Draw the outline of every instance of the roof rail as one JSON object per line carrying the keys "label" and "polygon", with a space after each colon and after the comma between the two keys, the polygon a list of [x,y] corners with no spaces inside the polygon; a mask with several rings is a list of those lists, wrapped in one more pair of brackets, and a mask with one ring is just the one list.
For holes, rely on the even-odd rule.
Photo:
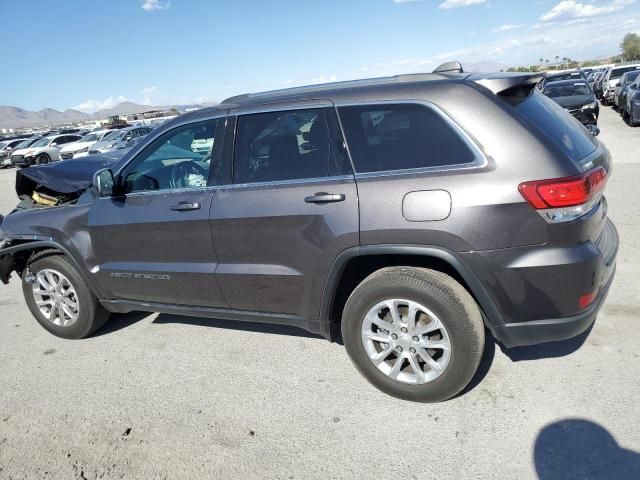
{"label": "roof rail", "polygon": [[[427,73],[413,73],[384,77],[343,81],[304,86],[281,89],[256,93],[249,93],[230,97],[222,101],[221,104],[237,103],[253,99],[257,99],[289,95],[306,94],[324,91],[328,89],[335,89],[348,88],[357,86],[378,85],[383,83],[423,81],[441,78],[435,75]],[[453,73],[458,72],[458,70],[452,70],[447,73]]]}

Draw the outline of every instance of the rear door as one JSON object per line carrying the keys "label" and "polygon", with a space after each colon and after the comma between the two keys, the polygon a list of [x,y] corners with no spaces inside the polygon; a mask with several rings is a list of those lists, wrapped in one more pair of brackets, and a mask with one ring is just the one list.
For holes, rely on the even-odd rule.
{"label": "rear door", "polygon": [[317,319],[325,281],[333,261],[340,252],[359,243],[358,199],[355,182],[339,131],[335,111],[329,103],[315,103],[262,110],[237,110],[231,113],[228,135],[236,141],[228,142],[221,184],[216,192],[211,211],[212,232],[219,260],[216,275],[224,296],[232,308],[239,310],[294,315],[309,320]]}
{"label": "rear door", "polygon": [[[122,181],[125,194],[119,198],[101,198],[94,201],[89,214],[89,227],[100,280],[107,287],[114,298],[156,303],[223,307],[227,306],[214,278],[217,260],[212,241],[209,220],[209,210],[216,187],[208,183],[212,163],[218,160],[224,133],[225,116],[221,116],[183,124],[161,134],[135,156],[117,175],[117,181]],[[210,151],[195,151],[193,146],[203,139],[209,140]]]}

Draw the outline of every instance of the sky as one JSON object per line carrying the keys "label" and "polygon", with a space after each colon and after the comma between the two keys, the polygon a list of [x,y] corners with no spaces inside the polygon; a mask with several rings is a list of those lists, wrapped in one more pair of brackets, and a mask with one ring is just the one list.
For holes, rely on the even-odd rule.
{"label": "sky", "polygon": [[0,0],[0,59],[0,104],[34,110],[47,107],[59,110],[73,108],[89,113],[127,100],[150,105],[182,104],[221,100],[235,94],[342,80],[431,71],[444,61],[458,60],[475,70],[487,70],[539,63],[540,58],[555,60],[555,56],[586,59],[619,53],[619,44],[625,33],[640,32],[640,0],[224,0],[92,0]]}

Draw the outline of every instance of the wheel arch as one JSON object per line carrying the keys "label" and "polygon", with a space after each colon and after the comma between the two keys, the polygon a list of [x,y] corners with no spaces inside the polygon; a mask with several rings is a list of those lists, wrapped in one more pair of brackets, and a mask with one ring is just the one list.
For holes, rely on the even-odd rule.
{"label": "wheel arch", "polygon": [[37,257],[47,253],[64,255],[76,268],[83,279],[93,294],[99,299],[103,298],[101,290],[88,271],[66,247],[53,240],[34,240],[30,241],[23,241],[0,250],[0,278],[4,283],[8,283],[10,272],[15,271],[20,275],[26,266]]}
{"label": "wheel arch", "polygon": [[485,324],[495,336],[495,327],[503,325],[504,321],[501,314],[480,280],[475,275],[455,253],[442,247],[414,245],[372,245],[350,248],[340,253],[332,265],[323,290],[320,318],[324,334],[331,340],[339,339],[339,328],[342,309],[352,291],[362,280],[375,271],[388,266],[412,266],[437,270],[448,274],[461,283],[477,302],[481,310]]}

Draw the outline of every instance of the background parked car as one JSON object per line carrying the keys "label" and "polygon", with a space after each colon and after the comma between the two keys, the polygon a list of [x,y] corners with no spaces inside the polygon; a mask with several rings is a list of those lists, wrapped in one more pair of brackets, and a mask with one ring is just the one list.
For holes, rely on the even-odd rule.
{"label": "background parked car", "polygon": [[102,140],[91,147],[89,151],[91,155],[103,153],[116,149],[127,148],[133,146],[138,139],[145,136],[153,130],[151,127],[146,126],[144,127],[130,127],[116,131],[104,136]]}
{"label": "background parked car", "polygon": [[25,138],[19,138],[15,139],[5,140],[0,143],[0,168],[5,168],[12,165],[10,159],[11,154],[15,148],[26,140]]}
{"label": "background parked car", "polygon": [[557,73],[551,74],[547,74],[539,84],[539,88],[542,90],[548,83],[567,80],[582,80],[586,81],[586,77],[584,76],[582,71],[578,69],[579,70],[569,70]]}
{"label": "background parked car", "polygon": [[612,67],[608,72],[602,83],[603,99],[603,105],[607,105],[612,104],[615,88],[623,74],[635,70],[640,69],[640,64],[631,64],[633,65],[628,65]]}
{"label": "background parked car", "polygon": [[580,81],[568,80],[547,83],[543,90],[543,94],[547,96],[564,108],[581,122],[585,125],[596,125],[599,114],[599,104],[591,88],[585,80]]}
{"label": "background parked car", "polygon": [[603,94],[603,83],[610,69],[611,68],[606,68],[601,72],[595,80],[594,83],[594,87],[593,89],[595,94],[598,99],[601,99]]}
{"label": "background parked car", "polygon": [[627,90],[629,86],[633,83],[640,73],[640,68],[623,74],[618,84],[615,88],[614,93],[614,107],[619,109],[621,113],[626,100]]}
{"label": "background parked car", "polygon": [[11,158],[12,165],[23,167],[27,167],[36,164],[46,164],[51,162],[60,160],[59,152],[63,145],[79,140],[81,136],[74,134],[69,135],[54,135],[41,138],[35,142],[29,147],[13,154]]}
{"label": "background parked car", "polygon": [[634,127],[640,124],[640,74],[628,88],[625,105],[622,114],[623,118],[628,122],[630,126]]}
{"label": "background parked car", "polygon": [[61,160],[66,160],[74,158],[79,158],[88,155],[88,152],[91,146],[102,140],[105,135],[111,132],[111,130],[99,130],[87,134],[75,142],[65,145],[60,151],[60,156]]}

